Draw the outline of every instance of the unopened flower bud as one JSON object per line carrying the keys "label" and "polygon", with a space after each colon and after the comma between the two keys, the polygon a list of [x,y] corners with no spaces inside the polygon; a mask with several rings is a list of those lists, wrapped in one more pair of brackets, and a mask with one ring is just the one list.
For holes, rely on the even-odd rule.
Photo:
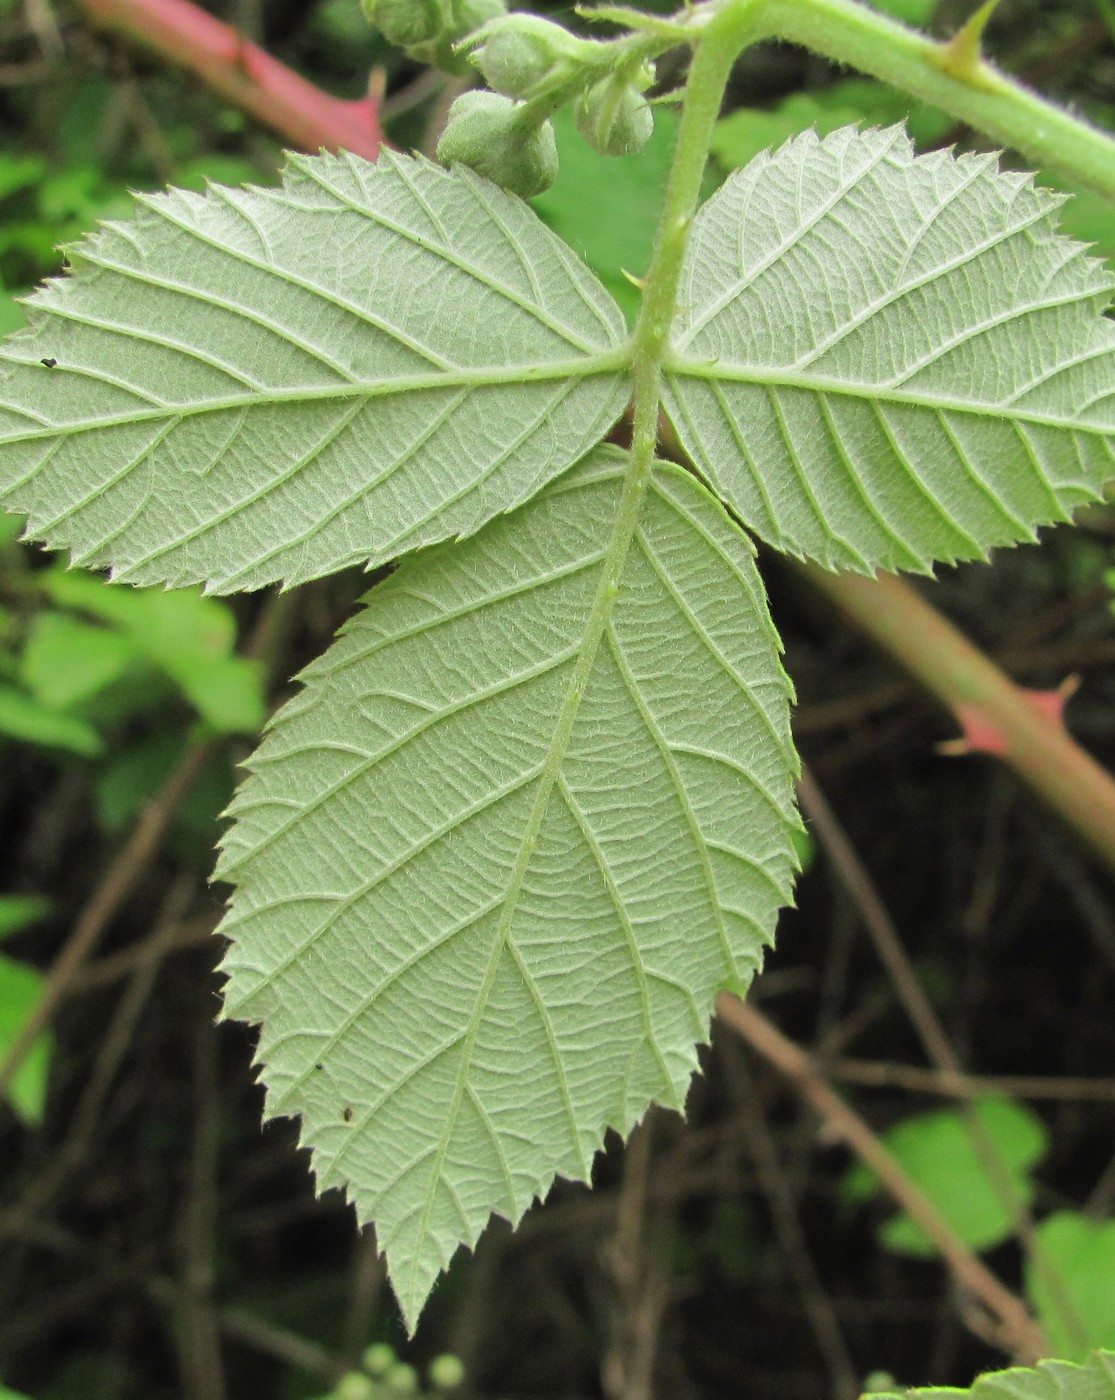
{"label": "unopened flower bud", "polygon": [[387,1388],[393,1393],[406,1394],[416,1394],[419,1388],[419,1381],[418,1374],[415,1368],[405,1363],[399,1363],[388,1375],[386,1379]]}
{"label": "unopened flower bud", "polygon": [[576,126],[583,138],[601,154],[612,156],[635,154],[646,145],[653,129],[653,113],[636,86],[612,77],[592,86],[577,102],[575,112]]}
{"label": "unopened flower bud", "polygon": [[559,168],[556,141],[552,124],[547,120],[536,126],[526,126],[519,117],[522,108],[506,96],[474,89],[462,95],[452,104],[447,124],[437,148],[438,159],[446,164],[459,163],[467,165],[506,189],[525,198],[541,193],[553,183]]}
{"label": "unopened flower bud", "polygon": [[504,95],[521,98],[549,77],[558,76],[576,63],[580,50],[590,47],[585,41],[579,40],[561,26],[531,14],[512,14],[487,24],[473,35],[465,46],[473,63],[479,68],[490,88]]}
{"label": "unopened flower bud", "polygon": [[406,48],[429,41],[439,34],[445,25],[445,16],[439,0],[362,0],[364,13],[369,21],[390,43]]}
{"label": "unopened flower bud", "polygon": [[430,1384],[439,1390],[449,1390],[460,1386],[465,1378],[465,1367],[460,1358],[454,1354],[444,1353],[434,1357],[429,1366],[427,1374]]}

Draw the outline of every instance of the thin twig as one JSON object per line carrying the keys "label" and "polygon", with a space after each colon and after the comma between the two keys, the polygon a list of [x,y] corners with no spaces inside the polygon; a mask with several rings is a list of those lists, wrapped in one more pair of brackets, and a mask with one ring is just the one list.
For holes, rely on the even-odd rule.
{"label": "thin twig", "polygon": [[183,876],[172,885],[151,935],[140,947],[146,956],[135,964],[130,983],[120,999],[89,1076],[69,1122],[67,1135],[43,1169],[34,1175],[23,1195],[0,1216],[0,1239],[24,1233],[31,1218],[46,1207],[86,1155],[100,1119],[102,1106],[130,1045],[138,1018],[152,989],[162,958],[166,955],[183,906],[192,891],[193,879]]}
{"label": "thin twig", "polygon": [[829,1371],[832,1393],[836,1400],[853,1400],[860,1392],[858,1371],[847,1345],[834,1307],[813,1258],[786,1175],[779,1160],[772,1132],[753,1077],[741,1052],[730,1060],[730,1076],[739,1079],[739,1098],[745,1126],[742,1136],[751,1157],[768,1204],[782,1251],[795,1278],[818,1349]]}
{"label": "thin twig", "polygon": [[15,1037],[0,1068],[0,1099],[6,1096],[14,1078],[41,1032],[49,1025],[81,968],[95,949],[107,927],[140,880],[181,804],[213,755],[214,745],[206,741],[190,748],[169,775],[152,801],[144,808],[123,847],[109,865],[48,971],[40,999]]}
{"label": "thin twig", "polygon": [[[855,905],[928,1056],[938,1071],[958,1081],[964,1074],[963,1067],[915,971],[888,912],[854,846],[806,767],[798,780],[798,793],[804,810],[846,890]],[[1087,1342],[1080,1316],[1059,1275],[1036,1236],[1032,1216],[993,1137],[970,1101],[972,1095],[962,1095],[959,1107],[970,1143],[996,1197],[1000,1201],[1033,1264],[1048,1289],[1068,1333],[1079,1346]]]}
{"label": "thin twig", "polygon": [[222,1400],[226,1393],[216,1311],[213,1302],[215,1238],[216,1234],[219,1097],[216,1031],[208,1004],[201,1007],[195,1034],[195,1118],[187,1195],[180,1222],[179,1247],[181,1262],[182,1303],[178,1353],[184,1395],[190,1400]]}
{"label": "thin twig", "polygon": [[1045,1338],[1020,1299],[1008,1290],[972,1251],[968,1249],[865,1122],[819,1077],[807,1055],[751,1007],[730,993],[721,993],[717,1000],[717,1014],[793,1082],[795,1086],[823,1118],[829,1130],[837,1135],[872,1169],[893,1197],[931,1240],[951,1270],[958,1285],[981,1302],[996,1321],[1003,1349],[1030,1364],[1046,1353]]}
{"label": "thin twig", "polygon": [[897,1088],[913,1092],[966,1100],[984,1094],[1000,1094],[1031,1100],[1082,1101],[1115,1103],[1115,1079],[1007,1075],[991,1076],[960,1074],[890,1062],[841,1057],[830,1059],[823,1056],[818,1058],[818,1065],[829,1078],[874,1088]]}

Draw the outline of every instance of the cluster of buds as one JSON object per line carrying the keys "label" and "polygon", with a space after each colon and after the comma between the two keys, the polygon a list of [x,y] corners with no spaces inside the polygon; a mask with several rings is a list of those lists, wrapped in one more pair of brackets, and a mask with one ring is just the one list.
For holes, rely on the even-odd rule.
{"label": "cluster of buds", "polygon": [[562,104],[573,101],[578,132],[602,155],[628,155],[642,150],[652,133],[653,115],[643,95],[655,77],[649,64],[616,58],[614,45],[579,38],[558,24],[528,13],[507,14],[505,0],[363,0],[365,13],[387,38],[418,60],[458,73],[471,62],[482,73],[489,89],[466,92],[453,103],[436,153],[444,164],[464,164],[523,198],[539,194],[552,185],[558,166],[557,144],[550,116]]}
{"label": "cluster of buds", "polygon": [[361,0],[367,20],[391,43],[403,49],[416,61],[459,74],[469,72],[468,60],[456,49],[460,41],[491,20],[507,16],[506,0]]}

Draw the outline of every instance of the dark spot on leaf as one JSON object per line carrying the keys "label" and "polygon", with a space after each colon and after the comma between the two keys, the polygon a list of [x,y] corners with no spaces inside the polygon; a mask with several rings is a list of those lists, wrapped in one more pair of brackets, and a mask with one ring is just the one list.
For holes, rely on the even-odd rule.
{"label": "dark spot on leaf", "polygon": [[322,1062],[317,1062],[314,1066],[315,1071],[321,1071],[325,1068]]}
{"label": "dark spot on leaf", "polygon": [[346,1106],[343,1111],[343,1118],[346,1123],[351,1122],[354,1116],[354,1109],[350,1106]]}
{"label": "dark spot on leaf", "polygon": [[41,364],[49,369],[53,369],[57,364],[57,360],[51,357],[41,359]]}

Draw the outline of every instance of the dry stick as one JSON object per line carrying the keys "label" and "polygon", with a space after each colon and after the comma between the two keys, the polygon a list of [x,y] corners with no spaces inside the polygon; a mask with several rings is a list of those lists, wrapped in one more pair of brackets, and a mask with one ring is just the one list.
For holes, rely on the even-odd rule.
{"label": "dry stick", "polygon": [[382,143],[377,104],[371,96],[358,101],[347,101],[331,96],[271,56],[240,33],[187,0],[80,0],[81,6],[95,25],[124,35],[156,50],[167,62],[189,69],[221,96],[271,128],[297,148],[315,153],[319,148],[347,149],[374,161]]}
{"label": "dry stick", "polygon": [[214,744],[205,741],[189,749],[142,812],[126,842],[111,863],[76,922],[71,933],[49,969],[40,999],[16,1036],[0,1068],[0,1099],[5,1098],[14,1078],[39,1035],[50,1022],[83,965],[94,950],[111,920],[136,886],[188,792],[203,771],[214,750]]}
{"label": "dry stick", "polygon": [[181,1263],[182,1304],[178,1351],[184,1395],[190,1400],[223,1400],[226,1392],[217,1318],[212,1298],[215,1273],[214,1259],[217,1216],[217,1176],[220,1114],[216,1030],[209,1007],[201,1007],[195,1034],[195,1070],[194,1077],[195,1119],[187,1195],[181,1218],[178,1243]]}
{"label": "dry stick", "polygon": [[836,1134],[873,1170],[894,1198],[913,1219],[942,1255],[959,1285],[980,1300],[998,1323],[1003,1348],[1031,1364],[1045,1353],[1044,1338],[1020,1299],[1008,1290],[963,1243],[867,1125],[819,1076],[805,1053],[785,1037],[757,1011],[726,991],[717,998],[717,1014],[790,1079]]}
{"label": "dry stick", "polygon": [[375,1231],[371,1225],[357,1232],[350,1269],[349,1294],[342,1333],[341,1356],[348,1367],[356,1369],[363,1349],[368,1340],[371,1325],[385,1281],[385,1268],[379,1255]]}
{"label": "dry stick", "polygon": [[33,1178],[24,1194],[0,1216],[0,1239],[25,1232],[30,1220],[49,1203],[85,1155],[100,1118],[101,1108],[131,1042],[137,1020],[147,1000],[164,956],[168,954],[182,908],[190,896],[192,880],[183,876],[172,885],[152,934],[139,948],[146,956],[136,963],[130,983],[120,999],[94,1065],[70,1121],[66,1138],[47,1164]]}
{"label": "dry stick", "polygon": [[601,1364],[601,1385],[608,1400],[649,1400],[654,1392],[654,1369],[662,1318],[669,1300],[669,1286],[657,1252],[647,1238],[650,1221],[647,1211],[651,1172],[654,1119],[653,1112],[636,1127],[628,1141],[617,1205],[615,1231],[606,1248],[606,1257],[615,1288],[617,1307],[610,1343]]}
{"label": "dry stick", "polygon": [[830,1058],[824,1055],[821,1062],[827,1076],[846,1082],[879,1088],[889,1087],[964,1100],[983,1093],[994,1093],[1035,1100],[1085,1101],[1109,1103],[1115,1102],[1115,1079],[1004,1075],[1000,1076],[958,1075],[951,1071],[845,1057]]}
{"label": "dry stick", "polygon": [[890,655],[952,711],[964,731],[970,750],[992,752],[1010,767],[1071,825],[1108,867],[1115,869],[1115,780],[1069,736],[1063,725],[1027,691],[1017,686],[908,584],[893,575],[881,574],[872,579],[847,573],[830,573],[813,565],[800,565],[809,580]]}
{"label": "dry stick", "polygon": [[[958,1083],[964,1078],[963,1067],[909,959],[888,912],[856,850],[808,769],[804,767],[798,782],[799,800],[840,880],[855,905],[904,1008],[935,1067]],[[1081,1345],[1087,1343],[1083,1325],[1060,1277],[1038,1243],[1029,1209],[1017,1190],[995,1141],[970,1103],[971,1094],[963,1095],[961,1109],[968,1137],[993,1190],[1012,1221],[1029,1257],[1049,1290],[1067,1331]]]}
{"label": "dry stick", "polygon": [[112,984],[149,963],[159,963],[168,956],[192,950],[210,941],[220,920],[220,914],[200,916],[172,924],[159,933],[98,959],[77,974],[64,993],[66,999],[79,997]]}
{"label": "dry stick", "polygon": [[835,1400],[853,1400],[860,1392],[857,1369],[849,1351],[832,1302],[825,1288],[811,1253],[787,1177],[780,1164],[771,1129],[753,1077],[741,1053],[732,1068],[732,1076],[740,1076],[745,1127],[743,1137],[765,1194],[782,1251],[795,1277],[818,1348],[828,1368]]}

